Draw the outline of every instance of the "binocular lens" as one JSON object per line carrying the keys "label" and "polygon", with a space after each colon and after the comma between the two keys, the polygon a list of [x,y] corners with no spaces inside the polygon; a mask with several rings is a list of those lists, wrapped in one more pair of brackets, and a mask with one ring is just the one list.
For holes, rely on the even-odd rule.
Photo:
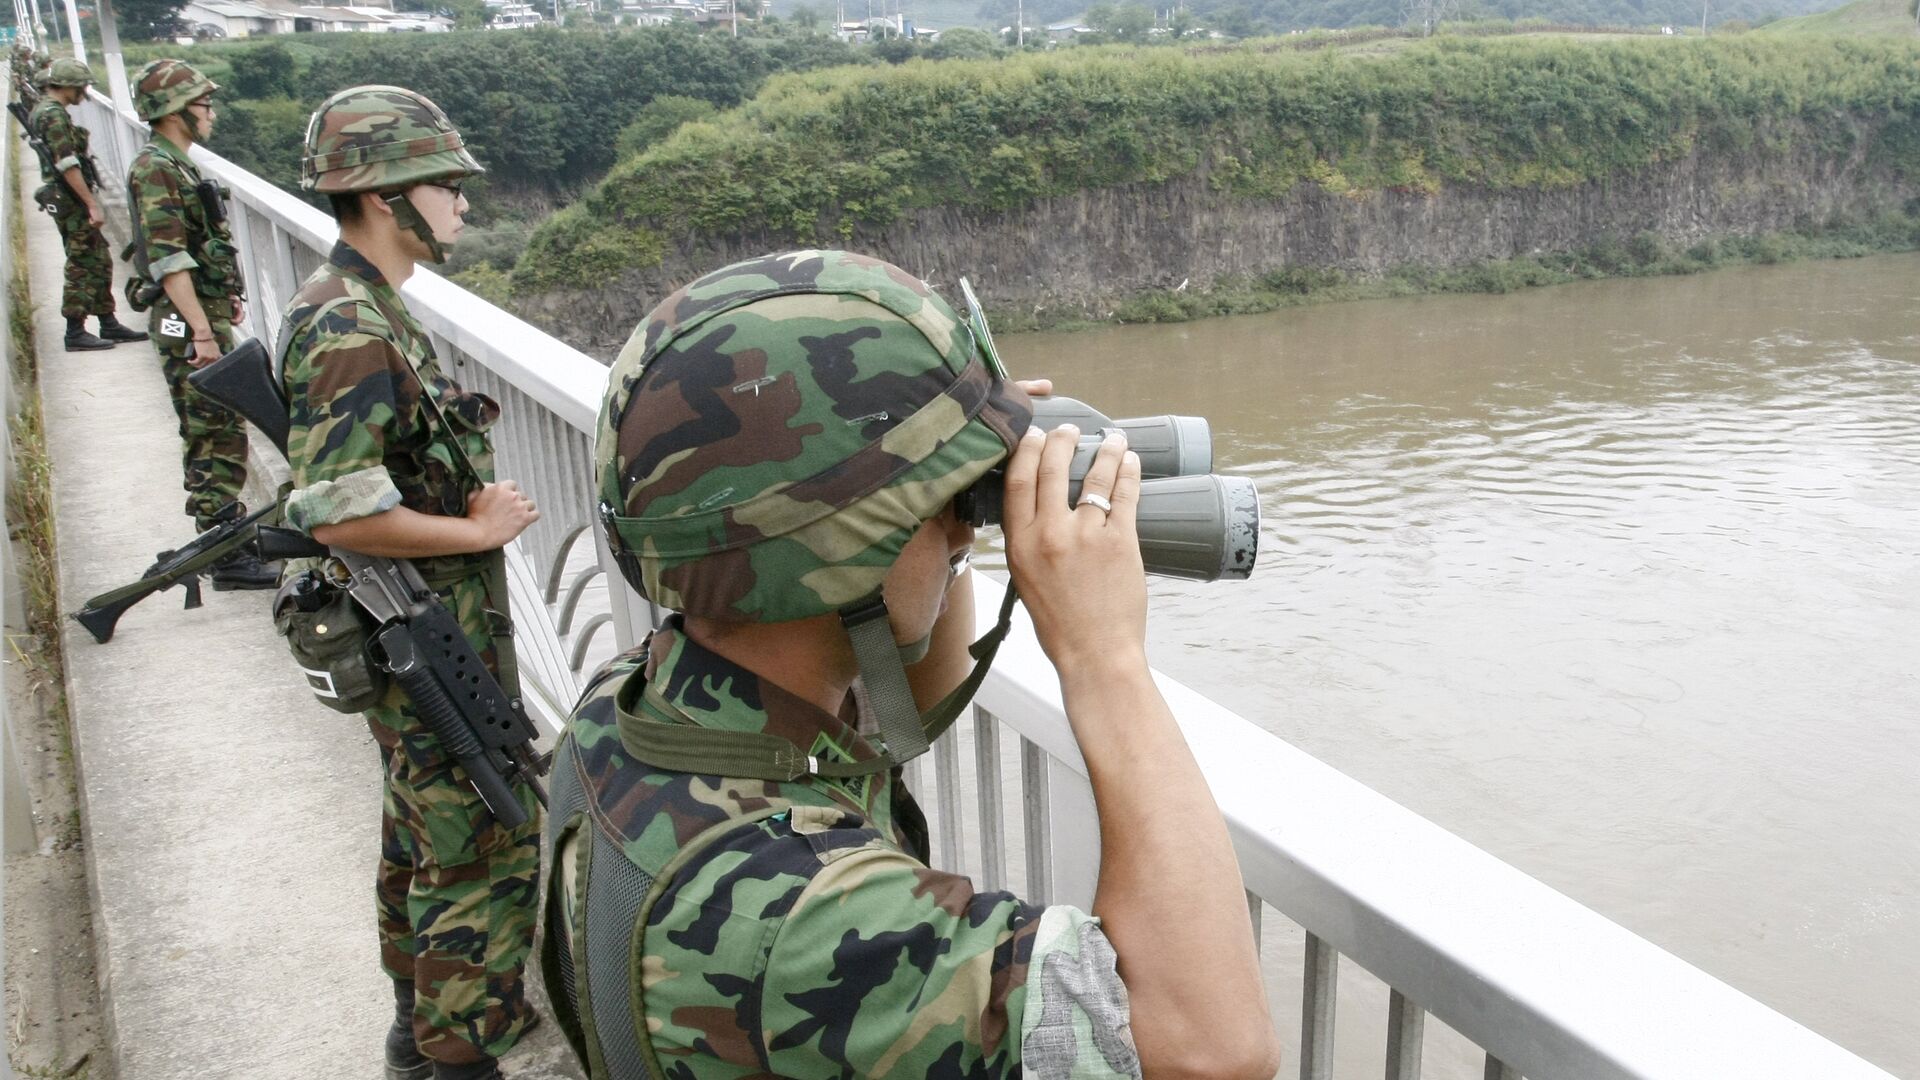
{"label": "binocular lens", "polygon": [[[1246,579],[1256,562],[1259,532],[1259,507],[1256,488],[1250,478],[1212,475],[1211,427],[1203,417],[1168,415],[1115,420],[1074,398],[1050,397],[1033,399],[1033,425],[1047,431],[1071,422],[1083,432],[1069,468],[1068,504],[1077,505],[1085,477],[1108,429],[1125,431],[1129,447],[1141,458],[1142,479],[1136,524],[1146,571],[1155,575],[1202,581]],[[1005,470],[994,469],[957,498],[954,505],[962,518],[979,527],[1003,522]]]}

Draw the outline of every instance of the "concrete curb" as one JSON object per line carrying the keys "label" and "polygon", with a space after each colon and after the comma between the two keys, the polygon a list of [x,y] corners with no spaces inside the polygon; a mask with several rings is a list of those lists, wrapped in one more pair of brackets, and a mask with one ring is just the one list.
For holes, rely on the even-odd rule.
{"label": "concrete curb", "polygon": [[[69,699],[95,921],[105,1037],[112,1075],[124,1080],[219,1077],[370,1078],[381,1075],[380,1040],[391,1014],[391,994],[379,967],[371,884],[377,856],[380,792],[377,748],[360,720],[326,711],[306,692],[267,617],[270,593],[207,591],[203,609],[182,611],[177,590],[153,597],[126,613],[111,644],[98,646],[76,623],[64,627]],[[63,258],[54,225],[45,215],[27,213],[28,244],[53,488],[63,610],[74,610],[87,596],[136,578],[160,549],[191,538],[192,525],[183,512],[177,428],[154,351],[142,342],[93,353],[65,353],[58,304]],[[532,1058],[514,1077],[569,1076],[550,1024],[509,1060]]]}

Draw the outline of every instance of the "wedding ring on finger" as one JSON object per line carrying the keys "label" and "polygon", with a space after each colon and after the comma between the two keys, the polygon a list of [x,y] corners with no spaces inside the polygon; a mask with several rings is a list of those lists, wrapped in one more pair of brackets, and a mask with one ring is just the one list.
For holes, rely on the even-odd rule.
{"label": "wedding ring on finger", "polygon": [[1112,511],[1112,505],[1108,498],[1095,492],[1085,492],[1080,497],[1077,505],[1091,505],[1099,509],[1105,514],[1110,515]]}

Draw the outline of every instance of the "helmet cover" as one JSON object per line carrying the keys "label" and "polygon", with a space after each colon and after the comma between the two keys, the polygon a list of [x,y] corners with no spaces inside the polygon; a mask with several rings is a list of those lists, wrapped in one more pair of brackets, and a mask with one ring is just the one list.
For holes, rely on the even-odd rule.
{"label": "helmet cover", "polygon": [[53,61],[44,80],[46,86],[53,87],[86,87],[93,82],[91,69],[85,63],[73,58],[61,58]]}
{"label": "helmet cover", "polygon": [[164,116],[179,112],[196,100],[216,92],[220,87],[205,75],[184,61],[164,57],[146,64],[135,77],[134,104],[139,118],[150,123]]}
{"label": "helmet cover", "polygon": [[873,595],[913,532],[1008,455],[1032,417],[1026,394],[989,371],[969,328],[924,282],[885,262],[848,252],[807,250],[763,257],[713,271],[667,297],[639,325],[613,364],[596,431],[596,463],[603,527],[630,584],[657,603],[688,614],[739,621],[780,622],[834,612]]}
{"label": "helmet cover", "polygon": [[329,194],[389,190],[479,174],[486,171],[465,148],[463,138],[441,110],[422,94],[400,87],[369,85],[342,90],[323,102],[309,120],[302,164],[302,189]]}

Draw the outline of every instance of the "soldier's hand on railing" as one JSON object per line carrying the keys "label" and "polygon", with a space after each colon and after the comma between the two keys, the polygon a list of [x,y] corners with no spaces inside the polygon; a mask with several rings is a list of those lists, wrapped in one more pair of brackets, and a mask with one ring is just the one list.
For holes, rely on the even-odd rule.
{"label": "soldier's hand on railing", "polygon": [[503,546],[516,538],[540,516],[535,504],[518,487],[516,482],[508,480],[487,484],[469,497],[467,518],[481,526],[484,545],[477,550],[490,550]]}
{"label": "soldier's hand on railing", "polygon": [[1101,446],[1086,475],[1079,505],[1068,506],[1068,472],[1080,437],[1077,427],[1066,424],[1044,435],[1030,427],[1007,466],[1003,523],[1009,567],[1044,649],[1063,674],[1117,664],[1144,667],[1146,600],[1143,565],[1135,525],[1141,475],[1139,456],[1126,449],[1124,433],[1112,432]]}

